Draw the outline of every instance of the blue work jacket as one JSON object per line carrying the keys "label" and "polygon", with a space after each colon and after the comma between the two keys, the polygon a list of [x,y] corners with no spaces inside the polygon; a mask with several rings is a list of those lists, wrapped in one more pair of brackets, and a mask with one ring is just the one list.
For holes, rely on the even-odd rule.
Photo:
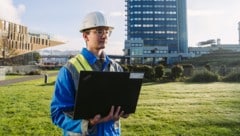
{"label": "blue work jacket", "polygon": [[[75,83],[73,78],[77,78],[80,76],[77,76],[73,77],[71,73],[67,67],[63,66],[60,70],[56,79],[54,91],[51,103],[51,108],[50,106],[52,122],[59,127],[63,129],[63,135],[79,135],[81,136],[82,132],[82,124],[83,120],[74,120],[64,113],[66,111],[72,110],[74,106],[76,89],[76,83]],[[91,130],[89,133],[90,136],[120,136],[121,133],[120,128],[120,120],[118,121],[111,121],[98,124],[94,126],[94,130]],[[113,61],[105,55],[105,62],[104,60],[102,71],[106,70],[111,71],[123,71],[121,67],[117,63]],[[82,56],[87,60],[89,66],[95,65],[94,64],[98,58],[93,54],[85,48],[81,51]]]}

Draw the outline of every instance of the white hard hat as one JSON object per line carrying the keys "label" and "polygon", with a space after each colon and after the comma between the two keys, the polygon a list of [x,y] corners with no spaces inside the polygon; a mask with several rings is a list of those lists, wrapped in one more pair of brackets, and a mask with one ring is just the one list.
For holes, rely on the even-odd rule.
{"label": "white hard hat", "polygon": [[100,27],[107,27],[111,29],[113,29],[113,27],[108,25],[107,23],[107,19],[106,18],[101,12],[95,11],[96,12],[92,12],[88,14],[87,14],[83,20],[82,24],[81,25],[80,32],[84,32],[83,31],[91,28]]}

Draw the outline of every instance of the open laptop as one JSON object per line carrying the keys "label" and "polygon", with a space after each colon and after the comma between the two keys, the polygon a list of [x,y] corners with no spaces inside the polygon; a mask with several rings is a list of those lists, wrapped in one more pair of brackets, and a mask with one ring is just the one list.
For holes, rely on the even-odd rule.
{"label": "open laptop", "polygon": [[80,74],[78,89],[76,93],[74,110],[71,116],[74,119],[87,119],[92,118],[96,115],[99,114],[103,117],[108,115],[110,111],[112,104],[116,108],[121,105],[121,109],[127,114],[131,113],[135,113],[136,108],[141,88],[142,84],[142,80],[144,75],[143,73],[117,72],[110,72],[88,71],[81,71]]}

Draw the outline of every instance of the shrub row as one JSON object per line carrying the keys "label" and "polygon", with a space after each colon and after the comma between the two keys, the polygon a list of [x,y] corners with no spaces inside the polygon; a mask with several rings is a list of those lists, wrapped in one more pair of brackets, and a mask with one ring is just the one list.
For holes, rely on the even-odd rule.
{"label": "shrub row", "polygon": [[215,82],[219,81],[219,75],[208,70],[202,70],[204,71],[195,72],[190,78],[185,81],[190,82],[204,82],[202,83],[211,82]]}
{"label": "shrub row", "polygon": [[[144,74],[144,81],[158,81],[167,82],[176,81],[197,82],[205,83],[208,82],[215,82],[219,81],[228,82],[240,82],[240,71],[227,72],[226,68],[225,66],[221,66],[219,70],[216,72],[212,71],[211,67],[208,65],[205,66],[203,70],[196,70],[193,65],[189,64],[185,64],[181,65],[178,64],[173,66],[170,68],[166,68],[161,64],[155,66],[143,65],[122,65],[124,71],[133,72],[143,72]],[[26,73],[25,74],[26,75],[39,75],[41,74],[41,70],[37,70]],[[23,73],[18,72],[14,73],[7,72],[7,75],[23,75]]]}
{"label": "shrub row", "polygon": [[6,75],[41,75],[42,71],[38,69],[37,70],[33,70],[29,72],[18,72],[20,71],[12,72],[7,72]]}
{"label": "shrub row", "polygon": [[[124,69],[124,71],[133,72],[144,72],[144,80],[147,81],[176,81],[197,82],[203,83],[212,82],[216,82],[220,81],[227,82],[240,82],[240,72],[230,72],[226,75],[226,67],[222,66],[220,67],[219,71],[215,72],[211,70],[211,66],[207,65],[201,70],[196,70],[193,65],[189,64],[179,65],[180,64],[175,65],[170,68],[165,68],[162,64],[156,66],[142,65],[121,65]],[[166,70],[170,69],[170,71]]]}

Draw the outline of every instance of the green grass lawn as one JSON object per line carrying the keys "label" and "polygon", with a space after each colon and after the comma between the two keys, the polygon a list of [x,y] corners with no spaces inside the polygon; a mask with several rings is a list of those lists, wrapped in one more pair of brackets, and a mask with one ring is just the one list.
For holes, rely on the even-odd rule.
{"label": "green grass lawn", "polygon": [[165,84],[151,84],[143,86],[138,106],[136,113],[127,120],[123,120],[123,131],[124,135],[132,136],[135,135],[146,135],[157,136],[161,135],[168,136],[178,136],[182,135],[187,136],[191,135],[194,136],[233,136],[240,135],[240,84],[230,83],[221,83],[199,84],[171,83],[167,83]]}
{"label": "green grass lawn", "polygon": [[[47,135],[51,136],[56,135],[61,135],[61,130],[51,124],[49,109],[49,106],[51,98],[53,87],[52,85],[48,85],[44,86],[42,78],[38,80],[36,80],[5,86],[0,86],[0,110],[1,108],[0,115],[0,136],[4,135],[8,136],[11,135],[15,135],[19,136],[20,135],[24,136],[29,135]],[[50,77],[49,82],[55,81],[55,77]]]}
{"label": "green grass lawn", "polygon": [[[178,82],[180,83],[170,83],[158,84],[154,83],[144,84],[142,88],[141,93],[136,112],[127,119],[122,119],[122,135],[125,136],[215,136],[235,136],[240,135],[240,83],[222,83],[196,84],[187,84]],[[7,86],[0,86],[0,135],[6,136],[13,135],[29,136],[36,135],[57,136],[62,134],[60,129],[53,125],[50,119],[49,107],[53,90],[53,85],[43,85],[42,79],[25,82]],[[56,77],[49,77],[49,82],[53,82]]]}

